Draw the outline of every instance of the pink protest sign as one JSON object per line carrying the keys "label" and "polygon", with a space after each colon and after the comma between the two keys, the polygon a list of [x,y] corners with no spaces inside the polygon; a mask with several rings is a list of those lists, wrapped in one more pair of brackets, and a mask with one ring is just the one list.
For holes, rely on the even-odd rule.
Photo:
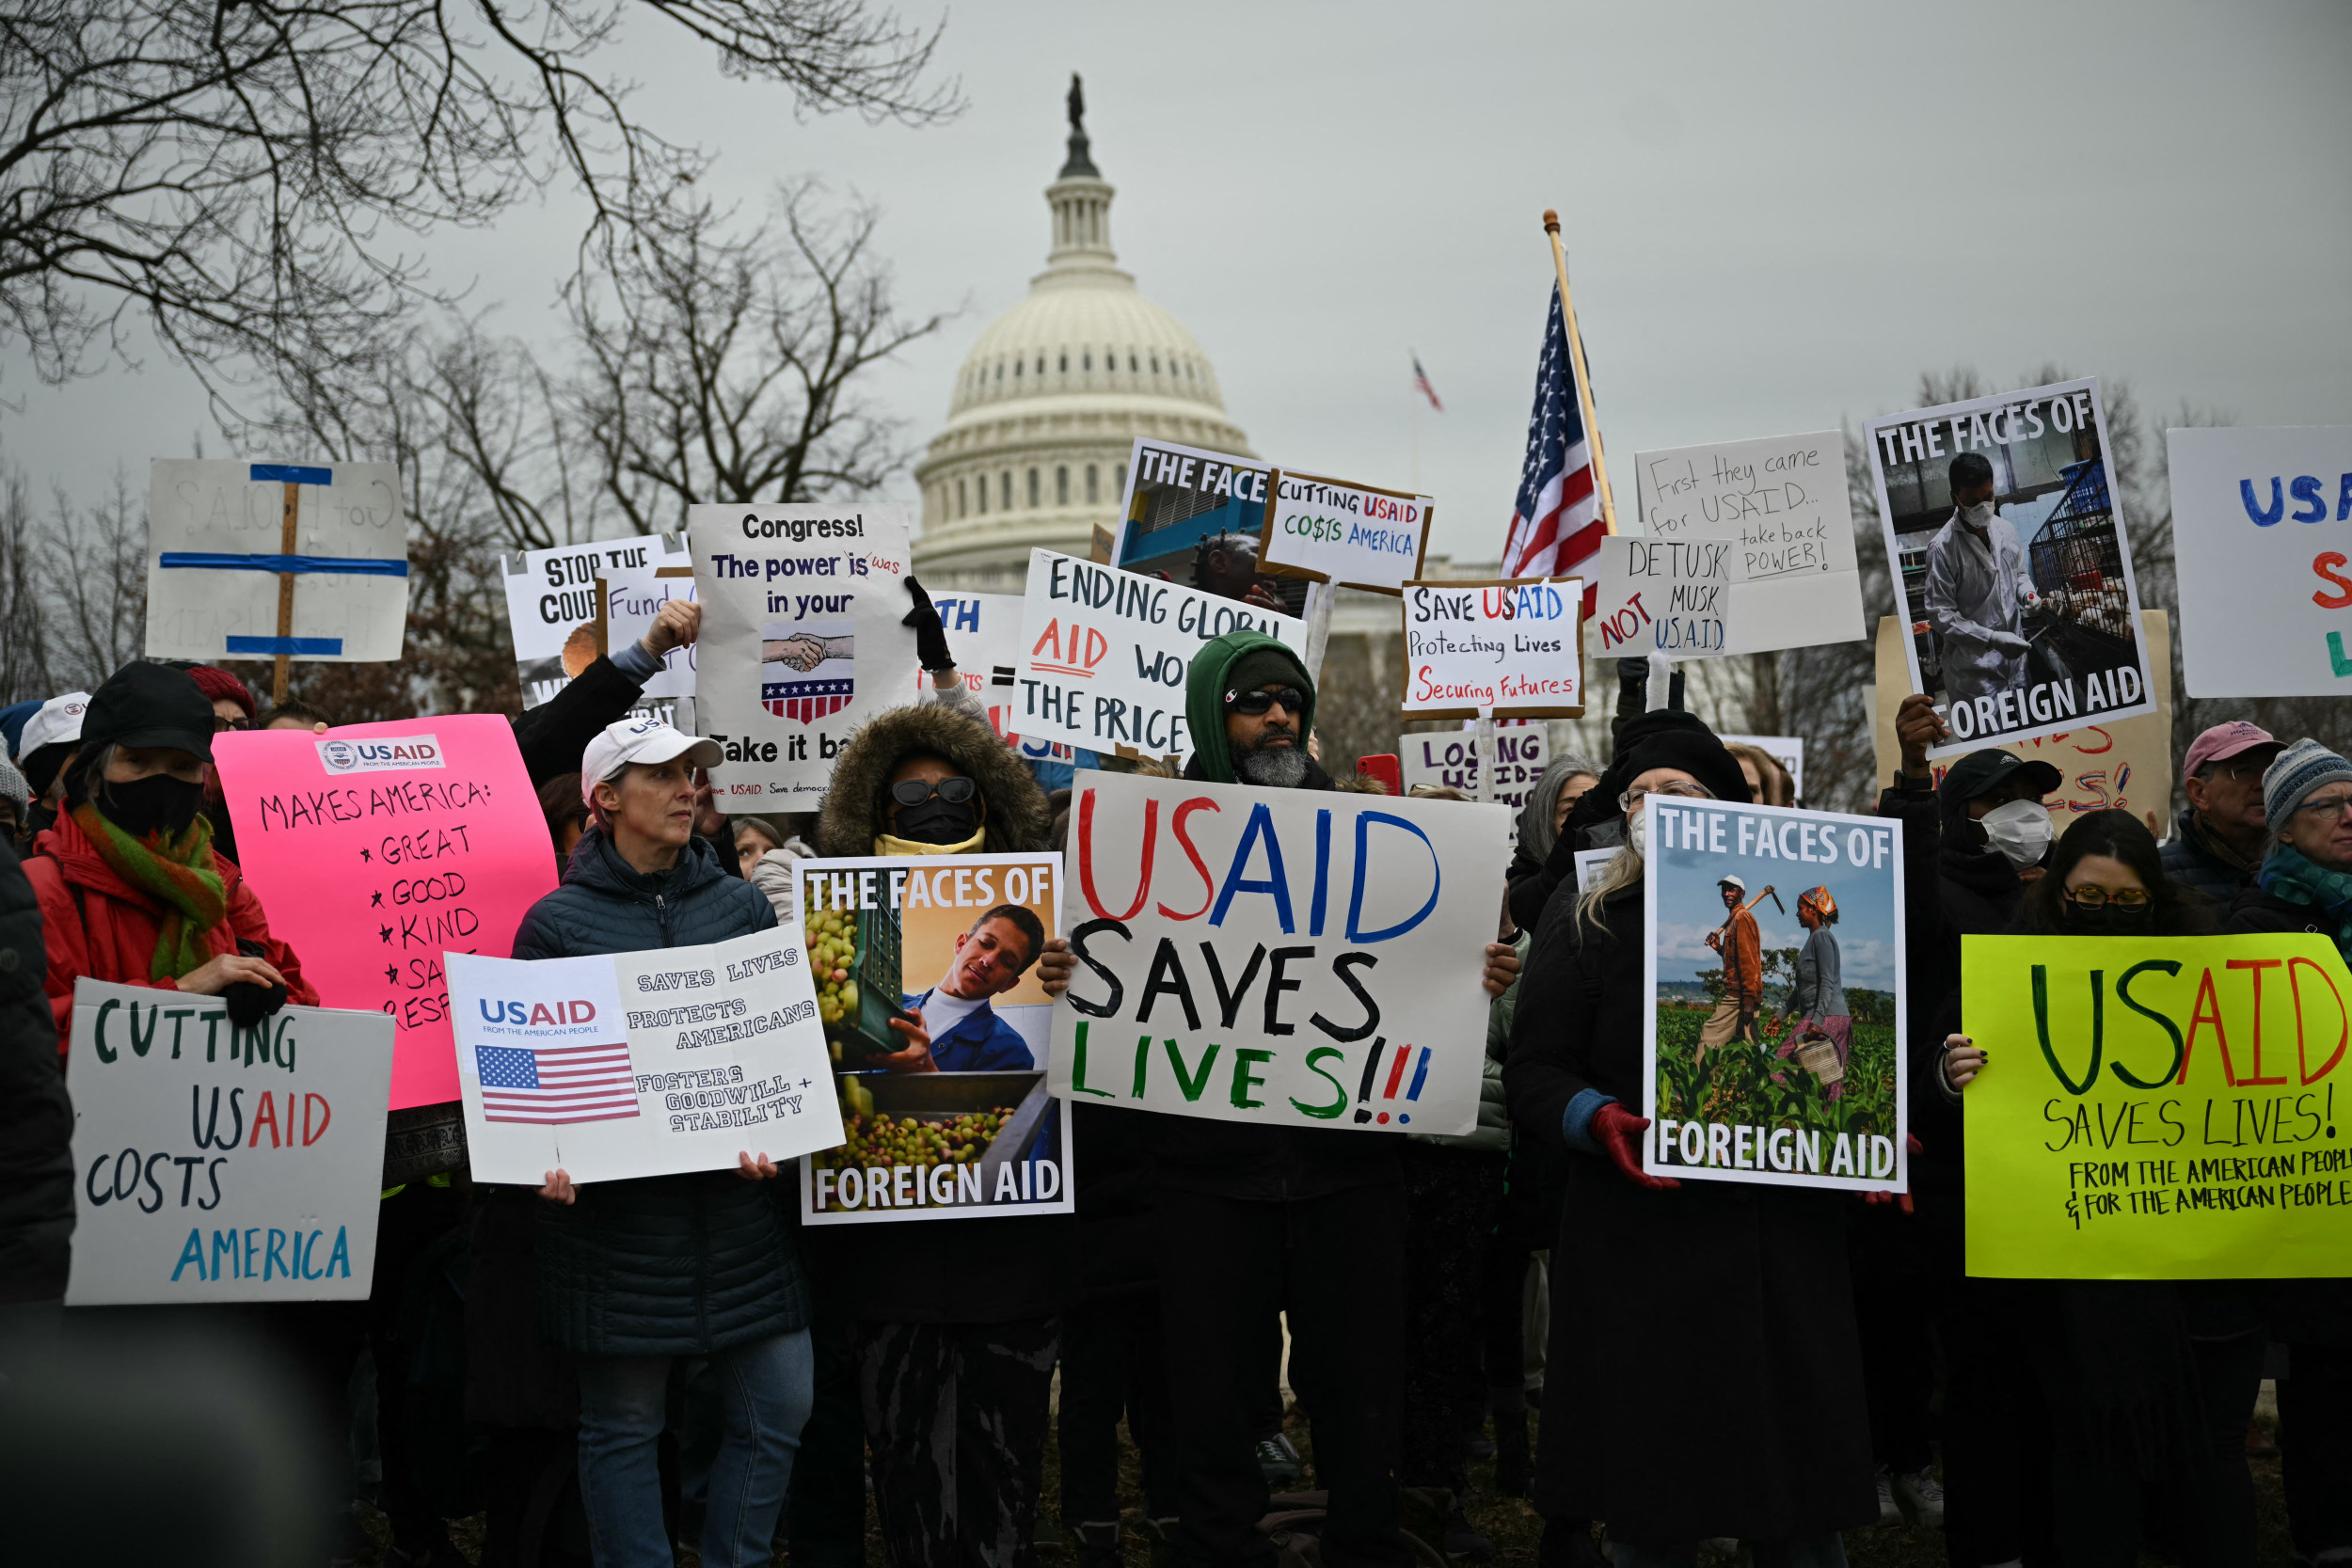
{"label": "pink protest sign", "polygon": [[478,713],[351,726],[318,734],[286,730],[223,734],[215,740],[215,755],[235,828],[241,868],[265,907],[274,933],[293,945],[326,1006],[384,1010],[397,1024],[389,1108],[440,1103],[460,1099],[442,958],[444,951],[506,957],[524,912],[557,883],[551,841],[506,719]]}

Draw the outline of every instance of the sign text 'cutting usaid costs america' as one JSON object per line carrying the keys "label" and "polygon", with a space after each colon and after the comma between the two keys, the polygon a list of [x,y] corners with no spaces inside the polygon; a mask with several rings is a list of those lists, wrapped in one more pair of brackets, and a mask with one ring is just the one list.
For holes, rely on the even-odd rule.
{"label": "sign text 'cutting usaid costs america'", "polygon": [[868,717],[904,702],[904,673],[915,657],[914,632],[900,623],[913,605],[906,590],[908,519],[902,506],[710,505],[690,507],[688,526],[703,617],[697,653],[695,712],[702,734],[723,744],[725,758],[714,777],[728,811],[810,810],[828,786],[837,755]]}
{"label": "sign text 'cutting usaid costs america'", "polygon": [[1184,724],[1190,660],[1202,645],[1232,631],[1258,630],[1294,648],[1304,647],[1305,625],[1299,619],[1234,600],[1041,549],[1032,549],[1025,587],[1018,687],[1010,728],[1025,738],[1055,741],[1111,754],[1188,757],[1196,746]]}
{"label": "sign text 'cutting usaid costs america'", "polygon": [[1508,857],[1503,807],[1317,791],[1264,789],[1084,771],[1074,781],[1072,870],[1063,882],[1063,920],[1079,970],[1055,1016],[1050,1081],[1056,1092],[1100,1103],[1250,1124],[1438,1133],[1467,1133],[1475,1122],[1484,1059],[1483,1028],[1463,1023],[1486,1018],[1484,934],[1495,929],[1494,887]]}
{"label": "sign text 'cutting usaid costs america'", "polygon": [[1384,490],[1304,473],[1276,471],[1269,488],[1271,493],[1258,560],[1262,571],[1396,594],[1404,582],[1419,578],[1433,508],[1431,498]]}
{"label": "sign text 'cutting usaid costs america'", "polygon": [[1472,718],[1486,711],[1499,717],[1580,717],[1582,710],[1581,625],[1584,585],[1581,578],[1411,582],[1404,585],[1404,695],[1400,712],[1406,719]]}

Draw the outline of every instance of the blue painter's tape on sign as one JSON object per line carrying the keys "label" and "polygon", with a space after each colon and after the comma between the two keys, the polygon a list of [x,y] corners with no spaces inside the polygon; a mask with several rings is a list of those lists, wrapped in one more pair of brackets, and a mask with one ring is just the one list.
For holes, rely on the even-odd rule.
{"label": "blue painter's tape on sign", "polygon": [[158,562],[161,567],[227,570],[251,570],[278,574],[325,574],[404,577],[408,575],[408,564],[405,559],[325,557],[309,555],[244,554],[203,552],[163,552]]}
{"label": "blue painter's tape on sign", "polygon": [[253,464],[249,469],[249,480],[259,483],[287,483],[326,486],[332,484],[332,470],[328,467],[282,465]]}
{"label": "blue painter's tape on sign", "polygon": [[339,656],[342,653],[342,640],[339,638],[314,638],[246,636],[230,635],[226,639],[227,655],[313,657]]}

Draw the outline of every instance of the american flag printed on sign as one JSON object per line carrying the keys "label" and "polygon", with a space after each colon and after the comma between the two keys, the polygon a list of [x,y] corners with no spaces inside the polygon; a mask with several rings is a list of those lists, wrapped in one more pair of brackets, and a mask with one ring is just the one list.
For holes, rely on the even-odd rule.
{"label": "american flag printed on sign", "polygon": [[841,678],[805,681],[771,681],[763,683],[762,703],[773,715],[808,724],[839,712],[853,697],[854,679]]}
{"label": "american flag printed on sign", "polygon": [[475,1047],[485,1121],[564,1124],[636,1117],[639,1113],[627,1041],[594,1044],[532,1048],[482,1045]]}
{"label": "american flag printed on sign", "polygon": [[1539,362],[1521,481],[1502,556],[1504,577],[1553,577],[1571,573],[1597,553],[1605,531],[1597,498],[1587,431],[1584,427],[1559,291],[1554,283]]}

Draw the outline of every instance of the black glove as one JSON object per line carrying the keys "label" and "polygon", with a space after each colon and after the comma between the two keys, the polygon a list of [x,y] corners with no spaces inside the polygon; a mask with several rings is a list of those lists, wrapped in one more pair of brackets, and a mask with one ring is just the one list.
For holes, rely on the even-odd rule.
{"label": "black glove", "polygon": [[220,993],[233,1025],[239,1029],[250,1029],[279,1010],[288,1000],[288,990],[283,984],[273,984],[265,987],[252,982],[238,981],[228,984]]}
{"label": "black glove", "polygon": [[916,636],[919,662],[925,671],[933,673],[953,668],[955,662],[947,643],[942,620],[928,593],[912,575],[903,580],[914,601],[914,609],[902,619],[901,625],[913,628]]}

